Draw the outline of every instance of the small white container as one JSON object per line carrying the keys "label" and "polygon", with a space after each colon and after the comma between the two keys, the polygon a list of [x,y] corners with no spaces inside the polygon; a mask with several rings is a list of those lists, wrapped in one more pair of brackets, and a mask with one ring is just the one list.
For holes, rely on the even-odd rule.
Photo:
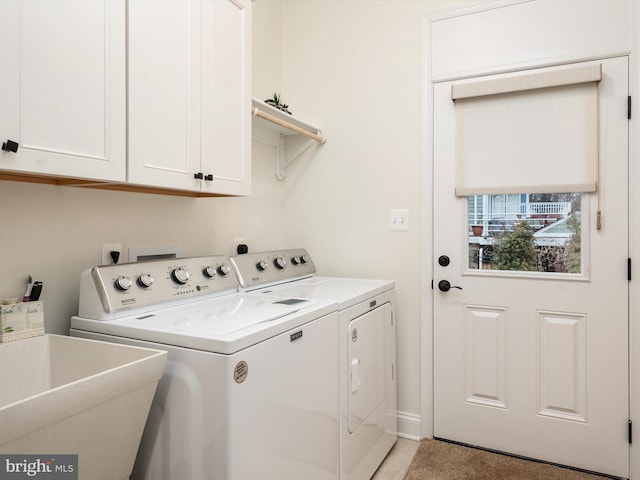
{"label": "small white container", "polygon": [[44,334],[44,309],[42,301],[27,302],[0,305],[0,343],[4,343],[42,335]]}

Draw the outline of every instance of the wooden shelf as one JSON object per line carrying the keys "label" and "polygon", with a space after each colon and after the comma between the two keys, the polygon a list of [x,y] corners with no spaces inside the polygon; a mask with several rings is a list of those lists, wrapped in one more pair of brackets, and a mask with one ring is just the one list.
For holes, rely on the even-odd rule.
{"label": "wooden shelf", "polygon": [[302,135],[322,144],[326,143],[326,138],[321,135],[321,130],[309,124],[298,119],[294,116],[275,108],[253,97],[252,104],[253,124],[254,136],[257,140],[276,145],[278,143],[281,136],[296,135]]}

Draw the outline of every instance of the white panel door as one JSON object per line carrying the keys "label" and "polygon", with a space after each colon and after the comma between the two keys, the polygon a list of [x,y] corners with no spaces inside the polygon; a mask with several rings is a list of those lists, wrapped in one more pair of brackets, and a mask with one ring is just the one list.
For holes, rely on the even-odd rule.
{"label": "white panel door", "polygon": [[[570,203],[523,195],[485,196],[481,202],[454,197],[455,108],[450,96],[451,82],[434,85],[434,436],[442,438],[621,477],[629,477],[628,402],[628,151],[626,107],[628,92],[628,61],[626,57],[603,61],[603,79],[600,84],[600,172],[599,193],[568,196]],[[507,240],[524,220],[536,257],[536,271],[507,270]],[[485,228],[482,233],[471,231],[471,216],[482,217]],[[455,287],[443,292],[438,285],[445,280]],[[601,230],[596,223],[598,204],[602,211]]]}
{"label": "white panel door", "polygon": [[123,2],[105,0],[88,2],[70,1],[0,1],[0,58],[4,59],[0,81],[0,103],[3,109],[0,124],[0,142],[11,140],[20,144],[17,153],[0,152],[0,169],[27,173],[117,181],[125,180],[126,159],[125,136],[126,132],[125,11]]}

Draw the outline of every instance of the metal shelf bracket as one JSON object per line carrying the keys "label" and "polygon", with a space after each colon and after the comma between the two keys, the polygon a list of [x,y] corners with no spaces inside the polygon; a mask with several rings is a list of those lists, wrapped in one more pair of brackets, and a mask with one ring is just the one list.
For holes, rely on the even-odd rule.
{"label": "metal shelf bracket", "polygon": [[286,150],[285,135],[281,133],[279,145],[276,148],[276,177],[281,181],[285,179],[285,169],[294,162],[308,150],[315,142],[315,140],[310,140],[294,155],[290,159],[286,160]]}

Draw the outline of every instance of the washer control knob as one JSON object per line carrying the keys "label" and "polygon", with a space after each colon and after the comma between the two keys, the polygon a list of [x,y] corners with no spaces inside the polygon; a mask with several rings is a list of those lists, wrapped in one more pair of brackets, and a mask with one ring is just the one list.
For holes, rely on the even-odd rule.
{"label": "washer control knob", "polygon": [[256,268],[260,271],[265,271],[268,267],[267,261],[261,260],[256,264]]}
{"label": "washer control knob", "polygon": [[306,264],[309,260],[309,259],[308,255],[304,254],[299,257],[300,259],[300,263],[302,264]]}
{"label": "washer control knob", "polygon": [[212,278],[215,276],[216,272],[215,268],[213,266],[209,265],[203,269],[203,275],[208,278]]}
{"label": "washer control knob", "polygon": [[296,256],[295,256],[291,258],[291,262],[293,265],[297,265],[301,264],[301,260],[300,257]]}
{"label": "washer control knob", "polygon": [[124,276],[119,276],[114,283],[115,288],[121,291],[125,291],[129,290],[132,285],[132,282],[128,277]]}
{"label": "washer control knob", "polygon": [[277,269],[284,269],[286,265],[286,261],[283,256],[279,256],[275,258],[273,263]]}
{"label": "washer control knob", "polygon": [[230,268],[227,264],[223,263],[217,269],[218,273],[219,273],[223,276],[225,276],[229,274],[230,272]]}
{"label": "washer control knob", "polygon": [[144,273],[138,277],[137,281],[138,285],[144,288],[148,288],[149,287],[153,284],[154,280],[152,276],[148,273]]}
{"label": "washer control knob", "polygon": [[173,270],[171,274],[171,279],[172,277],[173,281],[181,285],[186,284],[189,279],[189,274],[186,270],[181,267],[177,267],[177,268]]}

